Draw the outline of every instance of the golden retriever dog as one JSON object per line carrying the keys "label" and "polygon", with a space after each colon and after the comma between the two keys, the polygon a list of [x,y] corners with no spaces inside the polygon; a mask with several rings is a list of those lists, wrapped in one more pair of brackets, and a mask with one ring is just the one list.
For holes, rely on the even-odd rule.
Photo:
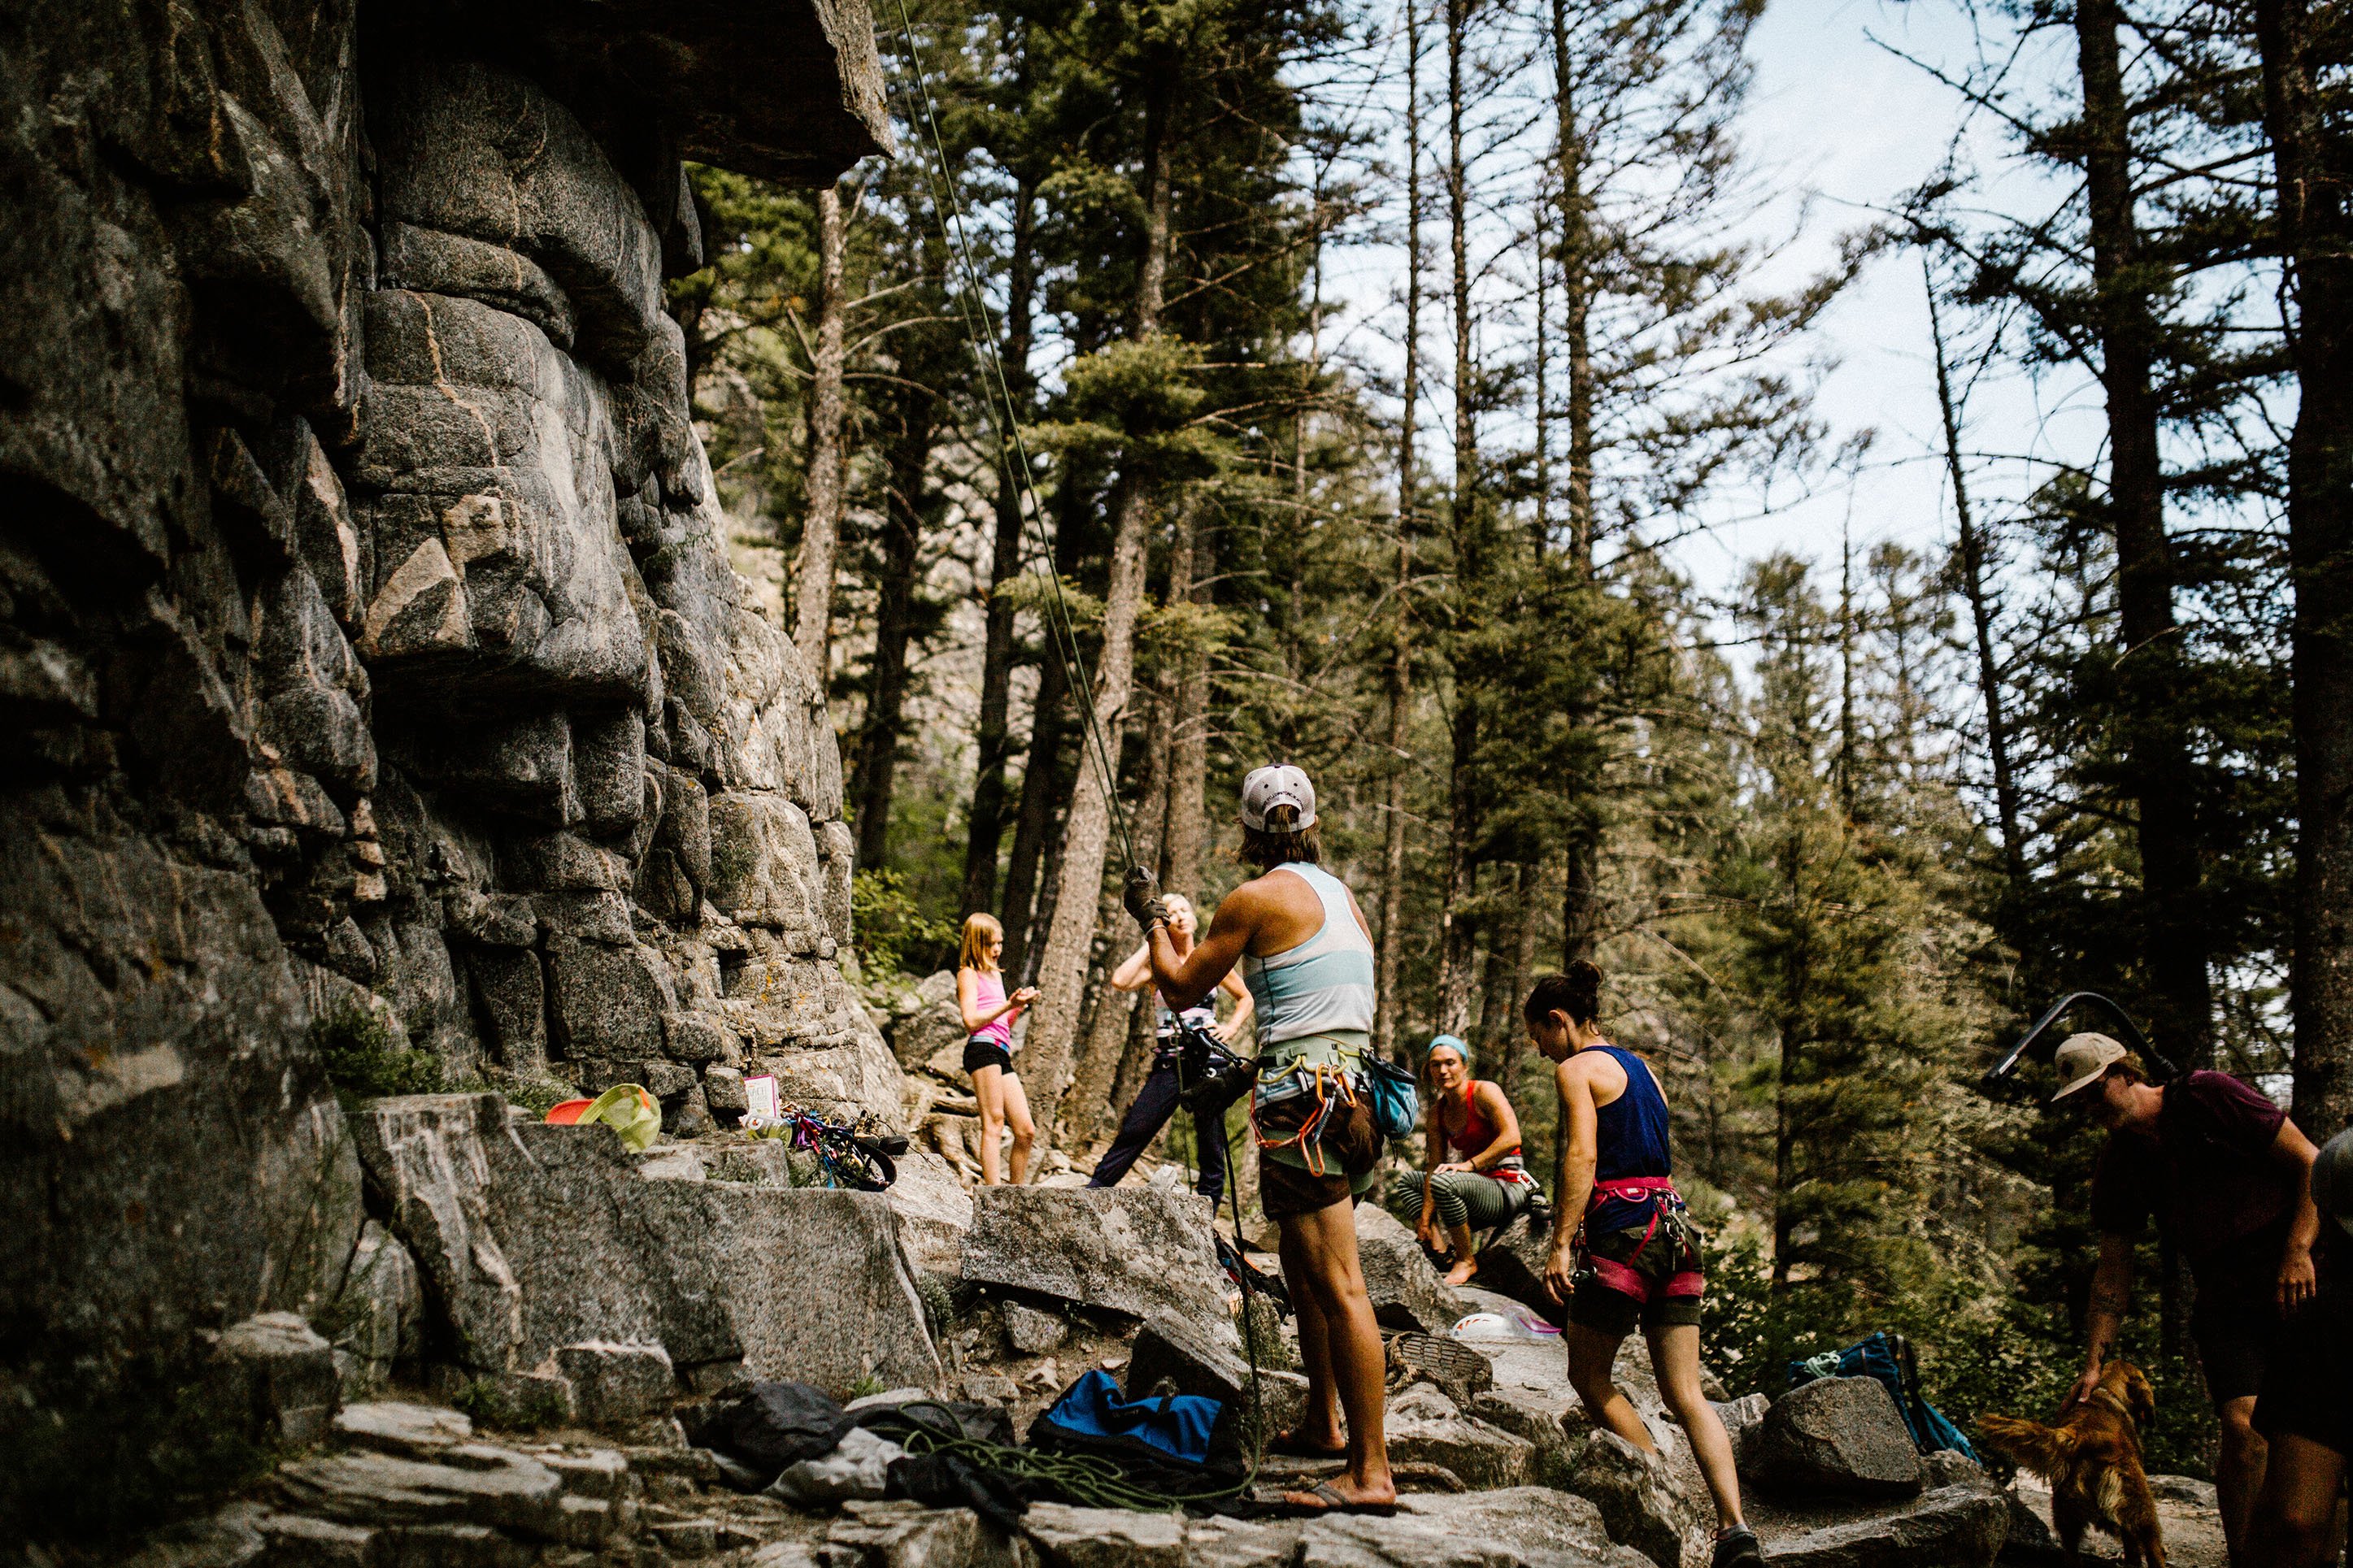
{"label": "golden retriever dog", "polygon": [[2121,1361],[2106,1364],[2096,1391],[2052,1425],[1997,1415],[1984,1415],[1978,1424],[1990,1449],[2045,1479],[2052,1487],[2053,1527],[2072,1560],[2077,1560],[2085,1526],[2097,1526],[2121,1542],[2126,1564],[2165,1568],[2166,1559],[2154,1502],[2143,1468],[2138,1427],[2155,1416],[2153,1386],[2142,1369]]}

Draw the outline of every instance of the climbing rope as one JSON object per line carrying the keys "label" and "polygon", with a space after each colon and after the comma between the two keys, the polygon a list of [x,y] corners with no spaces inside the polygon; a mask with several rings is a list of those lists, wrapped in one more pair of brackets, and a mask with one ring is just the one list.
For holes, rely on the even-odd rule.
{"label": "climbing rope", "polygon": [[[922,129],[934,156],[925,175],[934,194],[934,216],[944,247],[956,257],[965,275],[965,289],[956,295],[959,316],[970,348],[981,370],[989,418],[998,426],[999,446],[1026,537],[1034,527],[1052,607],[1045,616],[1053,649],[1074,700],[1084,716],[1085,752],[1092,756],[1126,861],[1136,863],[1134,844],[1117,787],[1116,767],[1095,709],[1094,694],[1034,485],[1034,466],[1021,431],[1018,405],[1012,394],[996,342],[996,326],[973,255],[966,219],[948,160],[906,0],[897,0],[909,84],[909,118]],[[953,236],[947,220],[954,214]]]}

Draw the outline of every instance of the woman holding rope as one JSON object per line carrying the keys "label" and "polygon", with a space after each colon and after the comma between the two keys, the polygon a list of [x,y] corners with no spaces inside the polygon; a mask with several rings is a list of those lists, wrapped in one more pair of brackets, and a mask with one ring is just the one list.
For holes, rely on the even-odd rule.
{"label": "woman holding rope", "polygon": [[1240,858],[1261,874],[1227,896],[1192,952],[1180,955],[1153,874],[1139,867],[1129,871],[1124,905],[1145,928],[1154,978],[1170,1007],[1180,1009],[1199,1004],[1239,964],[1256,1004],[1257,1037],[1263,1054],[1252,1094],[1252,1123],[1259,1145],[1261,1207],[1280,1229],[1282,1267],[1295,1311],[1309,1385],[1300,1426],[1270,1445],[1279,1452],[1346,1458],[1339,1476],[1283,1500],[1301,1511],[1388,1514],[1397,1509],[1384,1433],[1384,1350],[1360,1270],[1353,1205],[1371,1187],[1382,1144],[1364,1083],[1374,1016],[1374,955],[1368,927],[1347,888],[1321,868],[1312,784],[1295,766],[1255,769],[1242,784]]}
{"label": "woman holding rope", "polygon": [[1472,1241],[1472,1231],[1500,1228],[1526,1209],[1536,1186],[1522,1158],[1522,1141],[1516,1116],[1499,1083],[1472,1079],[1463,1041],[1443,1033],[1432,1039],[1425,1054],[1422,1078],[1430,1097],[1424,1201],[1415,1235],[1427,1248],[1450,1254],[1451,1266],[1444,1278],[1448,1287],[1461,1287],[1474,1278],[1479,1267]]}
{"label": "woman holding rope", "polygon": [[1567,1346],[1570,1381],[1594,1420],[1649,1453],[1659,1451],[1643,1420],[1614,1383],[1613,1369],[1621,1341],[1638,1327],[1644,1333],[1660,1391],[1689,1440],[1718,1511],[1714,1568],[1763,1564],[1758,1540],[1744,1520],[1731,1446],[1720,1418],[1702,1393],[1699,1348],[1702,1240],[1670,1178],[1667,1109],[1660,1084],[1645,1060],[1608,1042],[1597,1028],[1599,971],[1580,960],[1565,973],[1539,979],[1523,1008],[1529,1037],[1556,1068],[1562,1140],[1558,1212],[1544,1279],[1547,1292],[1568,1306]]}
{"label": "woman holding rope", "polygon": [[[1240,1037],[1255,1005],[1238,974],[1229,972],[1217,986],[1236,998],[1235,1011],[1224,1026],[1217,1024],[1213,995],[1179,1014],[1155,990],[1155,1051],[1150,1071],[1087,1184],[1091,1187],[1115,1186],[1170,1119],[1180,1102],[1179,1064],[1184,1047],[1179,1021],[1210,1030],[1226,1045]],[[1228,1171],[1222,1110],[1211,1115],[1197,1110],[1194,1117],[1198,1170],[1195,1191],[1210,1200],[1212,1212],[1222,1197]],[[1192,951],[1198,923],[1190,901],[1172,892],[1161,900],[1168,913],[1171,941],[1180,960]],[[1136,991],[1152,984],[1149,943],[1142,946],[1113,973],[1108,983],[1118,991]]]}

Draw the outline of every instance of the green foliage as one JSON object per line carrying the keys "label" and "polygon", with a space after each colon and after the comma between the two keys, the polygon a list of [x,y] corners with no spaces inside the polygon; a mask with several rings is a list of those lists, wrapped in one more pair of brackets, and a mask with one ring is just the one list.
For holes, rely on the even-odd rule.
{"label": "green foliage", "polygon": [[402,1046],[382,1020],[356,1003],[346,1002],[313,1019],[308,1038],[322,1058],[328,1078],[347,1109],[365,1099],[441,1092],[448,1087],[445,1065],[433,1054]]}
{"label": "green foliage", "polygon": [[884,1380],[870,1373],[862,1375],[852,1384],[849,1392],[849,1398],[856,1399],[887,1392],[890,1386]]}
{"label": "green foliage", "polygon": [[871,977],[902,973],[910,955],[934,965],[953,961],[959,932],[955,921],[927,916],[907,889],[905,877],[896,870],[860,868],[854,874],[852,887],[852,923],[855,945],[862,972]]}

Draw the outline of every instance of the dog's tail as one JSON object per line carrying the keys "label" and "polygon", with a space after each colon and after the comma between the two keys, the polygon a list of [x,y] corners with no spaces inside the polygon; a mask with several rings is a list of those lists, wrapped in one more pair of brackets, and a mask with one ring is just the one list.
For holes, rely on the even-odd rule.
{"label": "dog's tail", "polygon": [[1989,1414],[1980,1417],[1978,1425],[1989,1448],[2021,1467],[2049,1479],[2063,1470],[2074,1445],[2071,1434],[2036,1421]]}

